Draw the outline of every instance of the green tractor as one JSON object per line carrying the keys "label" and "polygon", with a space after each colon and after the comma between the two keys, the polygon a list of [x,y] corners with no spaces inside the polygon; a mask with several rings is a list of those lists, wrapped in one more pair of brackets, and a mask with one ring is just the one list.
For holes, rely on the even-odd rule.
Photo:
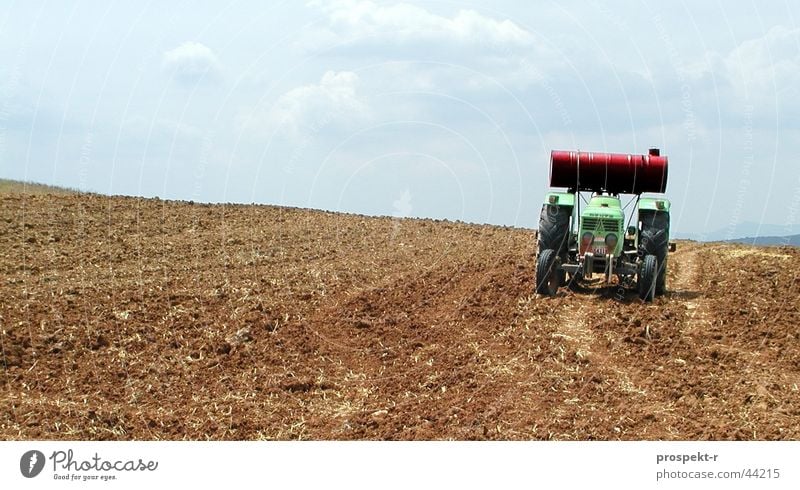
{"label": "green tractor", "polygon": [[[566,191],[548,193],[541,212],[538,233],[538,253],[536,275],[536,293],[553,296],[561,285],[594,279],[599,274],[606,285],[616,276],[621,287],[637,289],[640,299],[649,302],[666,291],[666,277],[669,251],[676,249],[669,241],[670,201],[663,197],[642,197],[641,193],[662,193],[666,191],[667,171],[667,158],[652,148],[647,155],[635,155],[557,151],[551,153],[550,187],[565,187]],[[619,194],[632,194],[637,205],[625,227],[625,209],[622,204]],[[581,193],[592,192],[588,202]],[[582,200],[586,205],[581,211]]]}

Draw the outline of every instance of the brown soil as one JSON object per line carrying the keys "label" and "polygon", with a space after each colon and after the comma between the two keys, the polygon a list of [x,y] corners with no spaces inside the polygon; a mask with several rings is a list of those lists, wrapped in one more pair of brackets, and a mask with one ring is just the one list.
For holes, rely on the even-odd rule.
{"label": "brown soil", "polygon": [[687,439],[800,439],[800,286],[795,278],[799,250],[682,242],[670,259],[669,293],[648,306],[614,287],[573,291],[563,288],[554,299],[532,294],[535,258],[532,231],[421,220],[402,220],[260,206],[217,206],[127,198],[14,195],[0,198],[0,318],[2,348],[0,368],[0,435],[4,439]]}

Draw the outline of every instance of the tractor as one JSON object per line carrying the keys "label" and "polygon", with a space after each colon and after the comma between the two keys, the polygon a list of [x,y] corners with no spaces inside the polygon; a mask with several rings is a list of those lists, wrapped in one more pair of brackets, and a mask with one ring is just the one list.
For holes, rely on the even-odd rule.
{"label": "tractor", "polygon": [[[643,193],[662,193],[666,191],[668,160],[655,147],[645,155],[640,155],[553,150],[550,154],[550,186],[566,190],[547,192],[541,212],[538,233],[538,249],[536,271],[536,293],[553,296],[561,286],[595,279],[596,274],[608,286],[616,276],[619,286],[628,289],[636,289],[641,300],[649,302],[666,291],[668,252],[675,250],[675,245],[669,242],[670,214],[670,201],[662,196],[641,197]],[[635,205],[625,226],[625,209],[635,201]],[[632,196],[626,205],[622,206],[621,193]]]}

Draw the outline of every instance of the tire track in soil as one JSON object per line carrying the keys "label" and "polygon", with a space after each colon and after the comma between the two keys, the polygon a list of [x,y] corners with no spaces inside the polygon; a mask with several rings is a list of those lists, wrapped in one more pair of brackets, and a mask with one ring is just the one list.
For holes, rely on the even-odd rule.
{"label": "tire track in soil", "polygon": [[591,330],[587,325],[585,310],[587,306],[583,297],[579,300],[575,295],[571,299],[576,303],[572,306],[567,306],[559,316],[557,330],[552,336],[563,338],[576,348],[576,355],[581,358],[591,356],[603,359],[605,355],[597,352],[599,347],[596,342],[596,338]]}
{"label": "tire track in soil", "polygon": [[630,359],[622,359],[607,349],[602,340],[608,343],[610,337],[614,337],[616,333],[607,331],[595,331],[605,328],[598,320],[605,315],[606,306],[602,299],[593,294],[587,297],[582,294],[572,294],[568,301],[574,304],[566,307],[563,312],[558,315],[558,323],[557,332],[552,335],[564,338],[575,350],[575,354],[578,358],[590,361],[589,371],[600,375],[606,385],[618,388],[625,393],[644,395],[645,391],[636,380],[637,376],[631,369]]}
{"label": "tire track in soil", "polygon": [[689,335],[704,331],[712,324],[710,318],[708,301],[697,293],[703,288],[701,283],[703,275],[702,259],[698,257],[701,253],[701,249],[694,245],[687,244],[688,251],[684,252],[679,251],[674,262],[678,262],[678,267],[672,282],[672,288],[668,287],[670,298],[684,299],[683,303],[687,311],[687,321],[683,333]]}
{"label": "tire track in soil", "polygon": [[[605,438],[627,438],[626,431],[633,430],[635,434],[644,427],[651,427],[643,431],[653,437],[665,437],[664,427],[680,426],[680,420],[674,416],[673,399],[653,381],[654,372],[663,369],[666,359],[655,353],[663,339],[660,338],[662,328],[659,315],[670,312],[677,318],[686,318],[681,334],[686,336],[695,331],[702,332],[705,324],[710,324],[707,301],[698,296],[702,275],[701,250],[689,244],[685,248],[672,256],[668,294],[651,304],[642,303],[631,290],[623,297],[610,298],[611,290],[604,288],[588,293],[567,293],[564,307],[557,315],[557,328],[553,336],[564,340],[577,358],[588,361],[585,365],[578,364],[584,379],[602,379],[599,392],[592,395],[585,382],[573,395],[576,399],[586,395],[586,400],[581,399],[582,405],[592,405],[598,401],[597,394],[606,399],[628,399],[629,407],[620,406],[603,414],[603,419],[611,429]],[[639,362],[630,362],[635,357]],[[641,431],[637,437],[643,437]]]}
{"label": "tire track in soil", "polygon": [[[686,297],[686,321],[685,334],[696,340],[694,349],[698,359],[702,358],[718,372],[718,377],[726,379],[729,386],[728,398],[740,400],[739,404],[721,409],[714,407],[713,412],[718,424],[728,423],[733,428],[723,438],[760,439],[766,434],[783,432],[781,417],[792,411],[786,407],[785,401],[774,395],[794,385],[790,390],[796,393],[797,362],[779,367],[774,356],[782,347],[769,348],[767,339],[776,338],[773,342],[779,345],[781,339],[770,331],[775,327],[764,321],[751,321],[760,315],[758,308],[752,308],[762,294],[774,294],[766,287],[752,287],[753,283],[763,281],[763,276],[756,279],[748,275],[748,265],[736,263],[744,257],[765,257],[785,259],[791,256],[759,249],[726,244],[692,244],[688,251],[684,269],[679,267],[675,283],[687,289],[675,293]],[[749,335],[744,335],[736,330],[742,316],[747,317]],[[774,424],[767,428],[759,424],[764,413],[770,413]],[[754,343],[746,337],[760,336],[762,341]],[[707,428],[701,437],[708,437]]]}

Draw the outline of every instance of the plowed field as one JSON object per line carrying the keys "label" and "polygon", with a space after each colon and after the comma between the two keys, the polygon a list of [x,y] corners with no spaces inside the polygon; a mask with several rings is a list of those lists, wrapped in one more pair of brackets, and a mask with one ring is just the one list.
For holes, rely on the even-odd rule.
{"label": "plowed field", "polygon": [[562,289],[554,299],[533,295],[535,244],[530,230],[431,221],[377,218],[262,206],[228,206],[87,195],[0,196],[0,319],[2,346],[0,369],[0,436],[4,439],[553,439],[565,440],[666,439],[800,439],[800,285],[797,280],[798,249],[681,242],[670,260],[668,294],[647,305],[615,288]]}

